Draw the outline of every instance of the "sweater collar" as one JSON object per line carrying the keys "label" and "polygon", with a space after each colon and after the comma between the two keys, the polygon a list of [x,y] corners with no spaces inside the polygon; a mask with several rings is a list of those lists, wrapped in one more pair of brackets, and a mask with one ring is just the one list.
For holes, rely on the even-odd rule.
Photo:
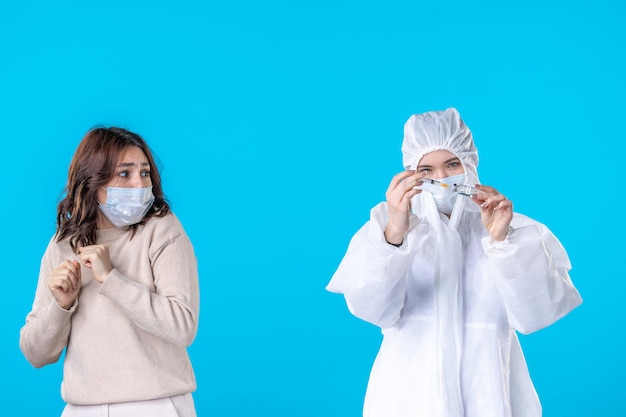
{"label": "sweater collar", "polygon": [[98,244],[110,242],[117,240],[128,234],[132,233],[131,229],[114,227],[115,228],[110,228],[106,229],[96,230],[96,240]]}

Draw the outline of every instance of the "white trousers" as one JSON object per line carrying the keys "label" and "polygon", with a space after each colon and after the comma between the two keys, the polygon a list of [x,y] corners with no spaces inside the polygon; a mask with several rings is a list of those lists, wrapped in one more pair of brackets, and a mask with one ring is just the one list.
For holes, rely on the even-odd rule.
{"label": "white trousers", "polygon": [[191,394],[182,394],[175,396],[159,399],[143,401],[120,403],[96,405],[82,406],[67,404],[61,416],[62,417],[196,417],[196,413],[193,399]]}

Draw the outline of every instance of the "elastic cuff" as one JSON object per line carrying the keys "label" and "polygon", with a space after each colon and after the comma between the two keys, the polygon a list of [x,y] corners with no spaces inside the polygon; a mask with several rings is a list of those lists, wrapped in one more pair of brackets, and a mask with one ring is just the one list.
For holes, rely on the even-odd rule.
{"label": "elastic cuff", "polygon": [[54,300],[56,307],[64,312],[68,313],[72,313],[75,311],[78,304],[78,296],[68,310],[64,308],[65,307],[60,306],[56,300]]}
{"label": "elastic cuff", "polygon": [[497,247],[502,245],[506,245],[510,243],[509,238],[514,229],[510,226],[509,226],[508,230],[503,241],[496,241],[491,238],[490,236],[489,241],[489,246],[492,247]]}
{"label": "elastic cuff", "polygon": [[404,243],[404,238],[399,244],[395,244],[390,242],[385,238],[386,243],[395,247],[398,248]]}

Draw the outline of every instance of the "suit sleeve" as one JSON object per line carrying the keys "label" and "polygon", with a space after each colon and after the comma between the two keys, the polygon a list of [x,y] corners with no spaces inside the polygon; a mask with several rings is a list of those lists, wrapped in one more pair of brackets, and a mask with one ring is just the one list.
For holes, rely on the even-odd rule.
{"label": "suit sleeve", "polygon": [[495,277],[497,286],[503,299],[511,326],[523,334],[528,334],[548,326],[563,317],[580,304],[582,300],[569,275],[571,265],[565,249],[548,228],[541,224],[526,218],[513,223],[514,227],[504,242],[492,242],[488,236],[482,239],[483,246],[491,264],[498,272]]}
{"label": "suit sleeve", "polygon": [[386,242],[383,234],[384,228],[387,223],[387,210],[386,203],[382,203],[372,209],[370,219],[355,235],[351,240],[345,255],[327,287],[327,291],[343,294],[349,309],[355,316],[382,328],[390,327],[394,325],[400,317],[404,302],[406,287],[404,278],[410,261],[409,241],[411,237],[409,233],[400,247],[396,247]]}

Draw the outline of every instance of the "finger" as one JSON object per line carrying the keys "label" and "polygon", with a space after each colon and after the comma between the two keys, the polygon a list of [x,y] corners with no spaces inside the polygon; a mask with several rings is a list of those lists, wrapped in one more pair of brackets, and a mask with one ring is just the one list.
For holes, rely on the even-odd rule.
{"label": "finger", "polygon": [[471,198],[476,204],[480,205],[490,197],[490,195],[481,191],[477,194],[472,195]]}
{"label": "finger", "polygon": [[80,282],[82,278],[81,268],[80,270],[80,268],[81,266],[79,262],[75,260],[72,260],[72,264],[75,266],[76,270],[76,275],[77,281],[80,287]]}
{"label": "finger", "polygon": [[391,181],[387,191],[391,192],[397,188],[398,184],[399,184],[404,180],[410,176],[415,174],[415,171],[406,170],[395,175],[394,176]]}
{"label": "finger", "polygon": [[79,248],[79,257],[81,262],[84,266],[91,267],[91,265],[97,258],[99,254],[99,250],[98,245],[90,245],[83,247]]}
{"label": "finger", "polygon": [[401,185],[395,190],[391,193],[393,201],[397,201],[401,205],[406,206],[411,198],[416,195],[422,192],[422,189],[416,187],[422,183],[420,179],[416,178],[411,180],[407,179],[402,183],[406,183],[406,185]]}
{"label": "finger", "polygon": [[481,205],[481,207],[492,207],[503,201],[507,200],[505,196],[501,194],[500,194],[490,196],[486,199],[485,199]]}
{"label": "finger", "polygon": [[471,201],[472,201],[479,206],[482,206],[484,200],[483,199],[478,197],[478,195],[474,195],[470,196]]}
{"label": "finger", "polygon": [[417,185],[421,183],[420,179],[416,177],[404,179],[401,183],[398,183],[396,187],[392,189],[390,188],[386,193],[386,198],[387,202],[393,205],[400,205],[404,199],[407,192],[411,192],[411,196],[416,193],[421,192],[421,190],[413,192]]}
{"label": "finger", "polygon": [[506,200],[506,199],[504,200],[499,202],[494,209],[495,210],[507,209],[507,208],[512,210],[512,203],[510,200]]}
{"label": "finger", "polygon": [[481,201],[486,201],[486,200],[499,194],[493,187],[477,186],[476,188],[479,192],[475,194],[474,194],[470,197],[475,200],[475,202],[479,203],[479,205]]}
{"label": "finger", "polygon": [[88,246],[79,248],[79,256],[83,255],[86,256],[90,255],[97,252],[98,247],[95,245],[90,245],[92,246]]}
{"label": "finger", "polygon": [[65,259],[60,265],[59,263],[58,267],[54,269],[57,270],[71,270],[75,268],[73,261],[69,259]]}
{"label": "finger", "polygon": [[54,291],[55,290],[60,290],[67,293],[71,291],[72,287],[71,284],[67,278],[68,277],[63,277],[65,278],[59,278],[55,279],[50,283],[49,288]]}
{"label": "finger", "polygon": [[73,271],[66,270],[63,274],[58,277],[58,282],[63,283],[63,287],[66,292],[72,292],[76,291],[77,287],[77,282],[78,280],[76,275]]}
{"label": "finger", "polygon": [[79,252],[88,251],[92,250],[99,245],[87,245],[85,246],[79,246],[78,248]]}
{"label": "finger", "polygon": [[80,278],[81,276],[79,267],[76,271],[73,271],[69,276],[68,274],[69,281],[71,285],[71,291],[72,293],[78,290],[80,286]]}
{"label": "finger", "polygon": [[401,200],[401,205],[407,209],[408,210],[410,210],[411,204],[411,199],[416,195],[422,192],[422,190],[413,188],[409,190],[403,195],[403,196]]}
{"label": "finger", "polygon": [[80,250],[79,251],[80,255],[84,255],[92,258],[101,256],[105,253],[107,249],[106,245],[92,245],[84,247]]}
{"label": "finger", "polygon": [[90,268],[93,262],[97,257],[95,253],[92,251],[84,251],[79,254],[79,257],[83,265]]}
{"label": "finger", "polygon": [[413,188],[406,192],[403,199],[406,200],[410,201],[414,196],[422,192],[423,190],[421,189]]}
{"label": "finger", "polygon": [[80,270],[77,266],[78,262],[74,261],[66,260],[58,267],[54,269],[50,275],[51,279],[61,280],[65,280],[69,285],[71,290],[74,291],[76,288],[76,284],[77,280],[80,275]]}
{"label": "finger", "polygon": [[413,189],[418,186],[423,184],[423,179],[414,171],[404,171],[411,174],[402,178],[403,179],[395,185],[395,187],[391,191],[399,194],[400,198],[402,198],[406,192]]}
{"label": "finger", "polygon": [[68,260],[67,264],[68,266],[68,270],[72,272],[72,274],[76,277],[80,275],[80,264],[78,261],[74,260]]}
{"label": "finger", "polygon": [[493,194],[499,194],[499,192],[493,187],[485,185],[477,184],[476,184],[475,188],[486,193]]}
{"label": "finger", "polygon": [[[414,176],[409,178],[408,178],[404,181],[401,184],[405,192],[414,189],[419,186],[423,185],[423,178],[422,178],[417,175]],[[421,189],[419,189],[420,191],[421,193]]]}

